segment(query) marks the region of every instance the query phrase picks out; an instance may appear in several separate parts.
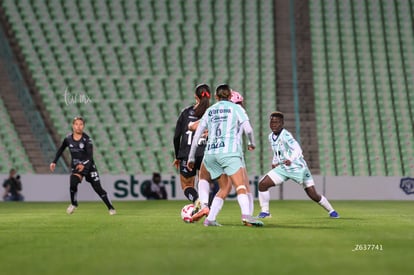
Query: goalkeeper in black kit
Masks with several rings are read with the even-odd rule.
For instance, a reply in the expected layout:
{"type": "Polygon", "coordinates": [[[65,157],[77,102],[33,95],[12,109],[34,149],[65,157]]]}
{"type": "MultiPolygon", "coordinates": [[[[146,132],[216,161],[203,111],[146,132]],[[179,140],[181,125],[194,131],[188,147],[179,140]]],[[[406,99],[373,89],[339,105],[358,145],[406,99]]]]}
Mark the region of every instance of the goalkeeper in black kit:
{"type": "Polygon", "coordinates": [[[106,191],[102,188],[98,172],[93,159],[93,146],[91,138],[86,134],[83,131],[85,123],[83,117],[74,117],[72,124],[72,128],[73,132],[65,137],[60,148],[59,148],[53,161],[50,165],[50,169],[53,173],[56,167],[56,163],[66,147],[69,147],[72,160],[71,161],[71,168],[72,172],[70,176],[70,195],[71,203],[67,209],[67,214],[72,214],[78,206],[77,197],[78,185],[82,182],[83,176],[91,184],[94,190],[100,197],[107,207],[110,215],[116,214],[116,211],[109,199],[106,191]]]}

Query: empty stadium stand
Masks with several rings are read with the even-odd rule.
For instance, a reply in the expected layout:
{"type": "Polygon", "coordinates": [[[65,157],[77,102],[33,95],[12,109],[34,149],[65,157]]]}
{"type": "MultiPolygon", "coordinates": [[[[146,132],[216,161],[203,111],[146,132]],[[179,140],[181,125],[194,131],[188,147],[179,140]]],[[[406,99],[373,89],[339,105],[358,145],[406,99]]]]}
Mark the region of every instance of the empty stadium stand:
{"type": "MultiPolygon", "coordinates": [[[[345,0],[341,1],[321,0],[297,1],[261,0],[212,0],[200,1],[166,0],[115,1],[103,0],[50,1],[38,0],[3,0],[0,5],[3,26],[18,58],[22,72],[56,146],[69,131],[72,118],[77,115],[83,115],[87,121],[86,130],[96,142],[95,159],[102,173],[176,173],[171,164],[173,159],[172,137],[176,119],[181,109],[193,102],[193,88],[202,81],[214,87],[226,81],[245,97],[250,118],[255,129],[258,148],[246,158],[249,173],[262,174],[268,170],[271,152],[267,142],[268,128],[267,115],[277,108],[287,108],[287,126],[292,133],[299,132],[307,160],[316,173],[324,175],[348,175],[409,176],[414,170],[414,93],[414,6],[411,0],[345,0]],[[299,89],[298,110],[294,103],[292,93],[294,83],[299,89]],[[292,47],[292,36],[296,39],[296,46],[292,47]],[[300,125],[294,120],[300,116],[300,125]]],[[[29,172],[35,171],[19,135],[13,128],[9,112],[0,105],[1,119],[9,123],[9,133],[0,132],[2,146],[15,142],[21,155],[13,155],[8,149],[0,150],[0,172],[7,172],[7,167],[20,160],[20,167],[29,172]]]]}
{"type": "Polygon", "coordinates": [[[310,5],[312,40],[312,51],[316,107],[317,113],[321,169],[322,174],[331,175],[409,175],[414,169],[413,117],[412,113],[413,107],[412,77],[413,31],[412,27],[413,9],[411,1],[388,1],[384,0],[364,1],[335,1],[313,0],[310,5]]]}
{"type": "MultiPolygon", "coordinates": [[[[53,127],[61,138],[69,132],[71,119],[78,114],[86,118],[86,130],[96,142],[95,159],[102,173],[150,173],[155,170],[164,173],[176,173],[172,166],[173,156],[172,136],[179,111],[193,102],[193,89],[199,82],[207,82],[213,89],[220,83],[227,82],[245,96],[248,110],[257,134],[256,138],[261,146],[267,146],[267,124],[263,127],[259,122],[260,117],[275,109],[275,96],[273,30],[273,14],[272,1],[184,1],[176,0],[154,1],[96,1],[92,0],[70,1],[14,1],[6,0],[1,3],[5,18],[10,27],[9,35],[17,41],[15,50],[23,56],[23,63],[34,83],[34,92],[38,93],[53,127]]],[[[262,154],[256,150],[247,160],[251,173],[263,173],[262,154]]],[[[270,153],[267,149],[265,153],[268,159],[270,153]]]]}

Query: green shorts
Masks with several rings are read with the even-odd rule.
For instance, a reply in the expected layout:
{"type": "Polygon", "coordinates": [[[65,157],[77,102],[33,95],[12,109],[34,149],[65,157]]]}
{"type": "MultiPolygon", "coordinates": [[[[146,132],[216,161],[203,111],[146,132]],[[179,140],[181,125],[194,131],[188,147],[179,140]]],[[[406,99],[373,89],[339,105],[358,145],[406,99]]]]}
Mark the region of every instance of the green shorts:
{"type": "Polygon", "coordinates": [[[268,175],[276,185],[278,185],[290,179],[301,185],[304,189],[308,187],[314,186],[314,181],[312,175],[310,171],[307,167],[305,168],[299,169],[295,171],[288,171],[281,166],[277,166],[271,170],[267,173],[267,177],[268,175]]]}
{"type": "Polygon", "coordinates": [[[214,155],[204,154],[204,164],[211,176],[211,179],[215,179],[219,177],[223,174],[229,175],[230,176],[236,173],[239,169],[243,167],[242,157],[238,153],[237,155],[231,154],[226,154],[214,155]]]}

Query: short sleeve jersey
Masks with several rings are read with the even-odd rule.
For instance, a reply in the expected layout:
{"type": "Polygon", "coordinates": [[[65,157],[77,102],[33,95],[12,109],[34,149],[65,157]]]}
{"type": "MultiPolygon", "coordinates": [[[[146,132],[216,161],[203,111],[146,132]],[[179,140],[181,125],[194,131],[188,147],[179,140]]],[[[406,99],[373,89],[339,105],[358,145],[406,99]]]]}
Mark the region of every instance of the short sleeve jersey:
{"type": "MultiPolygon", "coordinates": [[[[196,121],[200,119],[194,115],[195,113],[194,106],[189,106],[182,110],[177,120],[176,125],[173,142],[174,146],[176,159],[187,159],[193,140],[194,132],[188,129],[188,123],[196,121]]],[[[205,145],[198,146],[195,156],[199,157],[204,155],[204,151],[205,145]]]]}
{"type": "MultiPolygon", "coordinates": [[[[275,135],[273,132],[269,134],[268,138],[274,154],[273,160],[273,164],[280,164],[287,159],[290,159],[290,155],[292,157],[294,148],[301,148],[290,132],[283,128],[279,135],[275,135]]],[[[301,150],[300,152],[296,152],[300,156],[291,162],[293,163],[289,166],[283,165],[283,163],[281,167],[289,171],[296,171],[303,168],[307,167],[307,164],[303,157],[301,150]]]]}
{"type": "Polygon", "coordinates": [[[238,105],[228,101],[223,100],[216,103],[209,108],[207,110],[203,116],[201,123],[207,126],[209,134],[207,143],[206,145],[205,154],[223,154],[242,155],[240,136],[241,124],[249,119],[244,109],[238,105]]]}

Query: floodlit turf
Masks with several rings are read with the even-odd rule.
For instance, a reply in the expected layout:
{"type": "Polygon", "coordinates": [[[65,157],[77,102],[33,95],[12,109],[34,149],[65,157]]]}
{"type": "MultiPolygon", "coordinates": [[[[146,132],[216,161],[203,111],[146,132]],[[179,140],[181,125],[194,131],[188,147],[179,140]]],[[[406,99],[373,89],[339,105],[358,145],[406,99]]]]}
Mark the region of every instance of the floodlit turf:
{"type": "Polygon", "coordinates": [[[52,275],[75,274],[114,274],[118,275],[131,274],[335,274],[413,274],[414,244],[414,205],[413,201],[401,202],[379,202],[337,201],[332,203],[341,215],[341,219],[330,219],[321,207],[310,201],[271,201],[272,218],[264,220],[265,226],[261,228],[241,226],[239,208],[236,201],[226,201],[218,220],[223,227],[204,227],[202,223],[186,224],[180,220],[179,213],[185,201],[138,201],[134,202],[114,202],[119,215],[109,216],[102,202],[80,202],[80,206],[73,215],[65,214],[67,203],[0,203],[0,274],[16,275],[33,274],[52,275]],[[356,247],[363,250],[353,251],[356,247]]]}

